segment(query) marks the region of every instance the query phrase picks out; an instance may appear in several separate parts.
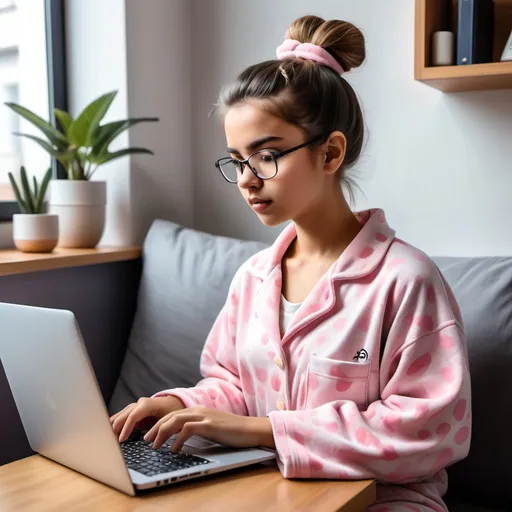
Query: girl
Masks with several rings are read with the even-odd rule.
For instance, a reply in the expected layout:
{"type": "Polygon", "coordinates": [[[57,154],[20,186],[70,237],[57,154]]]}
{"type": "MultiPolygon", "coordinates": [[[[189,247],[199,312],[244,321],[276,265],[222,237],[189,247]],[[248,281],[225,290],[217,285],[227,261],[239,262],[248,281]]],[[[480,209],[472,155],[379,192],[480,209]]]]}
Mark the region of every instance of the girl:
{"type": "Polygon", "coordinates": [[[433,262],[422,252],[397,238],[381,209],[352,213],[339,182],[351,184],[347,169],[357,161],[363,144],[364,126],[361,109],[353,89],[341,75],[364,62],[365,48],[362,33],[350,23],[307,16],[294,21],[277,53],[278,59],[251,66],[221,95],[219,102],[230,155],[215,164],[229,183],[236,183],[245,200],[262,222],[270,227],[291,220],[272,246],[249,259],[234,276],[227,300],[208,337],[201,358],[202,379],[194,388],[166,390],[132,404],[112,417],[113,428],[123,442],[135,427],[150,428],[145,438],[157,448],[173,434],[179,433],[172,448],[175,452],[194,433],[234,447],[266,446],[277,450],[279,468],[285,478],[378,479],[378,504],[368,508],[372,512],[402,511],[435,512],[447,511],[442,499],[448,485],[445,467],[465,457],[469,451],[471,425],[469,373],[461,315],[452,292],[433,262]]]}

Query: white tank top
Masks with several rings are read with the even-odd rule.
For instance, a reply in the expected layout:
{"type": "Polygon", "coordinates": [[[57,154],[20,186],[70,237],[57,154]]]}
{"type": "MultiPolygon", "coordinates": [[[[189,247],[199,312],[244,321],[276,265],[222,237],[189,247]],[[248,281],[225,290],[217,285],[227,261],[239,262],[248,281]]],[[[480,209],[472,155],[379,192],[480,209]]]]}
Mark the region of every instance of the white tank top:
{"type": "Polygon", "coordinates": [[[280,314],[280,325],[281,333],[284,334],[287,330],[292,318],[295,313],[300,307],[303,303],[291,303],[287,301],[283,295],[281,295],[280,314]]]}

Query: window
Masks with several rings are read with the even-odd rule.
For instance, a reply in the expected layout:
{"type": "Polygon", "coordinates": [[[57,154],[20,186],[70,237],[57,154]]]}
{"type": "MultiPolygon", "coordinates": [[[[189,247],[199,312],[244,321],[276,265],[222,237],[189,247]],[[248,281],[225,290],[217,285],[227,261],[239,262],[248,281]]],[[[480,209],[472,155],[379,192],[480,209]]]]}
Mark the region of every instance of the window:
{"type": "Polygon", "coordinates": [[[0,0],[0,221],[10,221],[18,210],[8,178],[8,172],[12,172],[15,177],[19,177],[19,169],[23,165],[31,176],[41,177],[50,165],[55,166],[46,152],[36,144],[28,139],[15,136],[12,132],[19,132],[41,136],[37,129],[4,105],[5,102],[15,102],[33,111],[45,119],[49,119],[54,107],[67,110],[64,41],[64,0],[0,0]]]}
{"type": "Polygon", "coordinates": [[[12,9],[15,7],[15,0],[0,0],[0,10],[3,11],[7,10],[12,9]]]}

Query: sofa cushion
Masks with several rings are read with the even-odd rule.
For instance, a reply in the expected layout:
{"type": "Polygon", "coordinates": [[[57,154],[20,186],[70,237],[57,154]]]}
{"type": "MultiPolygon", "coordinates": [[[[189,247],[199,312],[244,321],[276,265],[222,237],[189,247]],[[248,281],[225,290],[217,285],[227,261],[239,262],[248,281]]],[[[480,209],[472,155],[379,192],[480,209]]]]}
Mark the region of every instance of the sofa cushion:
{"type": "Polygon", "coordinates": [[[512,258],[489,257],[485,258],[434,258],[449,283],[460,306],[464,320],[472,384],[472,441],[469,456],[449,469],[449,494],[454,500],[467,501],[487,507],[500,507],[509,510],[512,502],[512,487],[509,480],[509,465],[512,454],[512,416],[508,408],[512,402],[512,311],[512,258]]]}
{"type": "Polygon", "coordinates": [[[142,396],[147,396],[163,389],[184,386],[193,386],[201,377],[199,370],[199,359],[206,338],[226,299],[230,283],[239,267],[253,254],[265,248],[266,244],[217,236],[182,227],[169,221],[154,220],[143,245],[143,268],[138,297],[137,308],[120,377],[109,405],[110,413],[115,412],[142,396]]]}

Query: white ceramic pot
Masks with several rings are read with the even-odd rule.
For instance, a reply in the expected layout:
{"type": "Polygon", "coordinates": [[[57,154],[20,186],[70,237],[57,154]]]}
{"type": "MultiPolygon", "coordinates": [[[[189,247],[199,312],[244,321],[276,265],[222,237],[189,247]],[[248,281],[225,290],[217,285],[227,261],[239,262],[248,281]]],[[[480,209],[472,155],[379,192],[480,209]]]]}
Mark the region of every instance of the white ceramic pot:
{"type": "Polygon", "coordinates": [[[47,214],[13,214],[13,240],[17,249],[23,252],[36,253],[44,253],[51,252],[57,245],[59,234],[59,220],[57,215],[47,214]]]}
{"type": "Polygon", "coordinates": [[[49,212],[59,216],[59,247],[72,248],[94,248],[98,243],[104,231],[106,206],[106,181],[59,180],[51,180],[49,212]]]}

